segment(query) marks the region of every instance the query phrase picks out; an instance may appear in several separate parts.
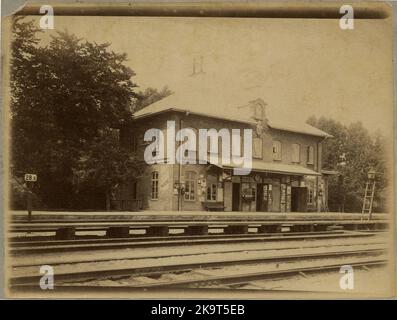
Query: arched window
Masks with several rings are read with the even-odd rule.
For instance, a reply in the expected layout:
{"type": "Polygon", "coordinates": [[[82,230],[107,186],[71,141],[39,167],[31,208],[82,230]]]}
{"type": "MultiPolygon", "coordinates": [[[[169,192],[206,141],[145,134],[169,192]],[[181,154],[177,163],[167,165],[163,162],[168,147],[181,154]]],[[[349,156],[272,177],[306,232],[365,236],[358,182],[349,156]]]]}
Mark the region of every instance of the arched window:
{"type": "Polygon", "coordinates": [[[292,162],[295,163],[299,163],[300,161],[300,146],[301,145],[293,143],[295,144],[292,144],[292,162]]]}
{"type": "Polygon", "coordinates": [[[279,160],[283,159],[281,157],[281,142],[279,141],[273,141],[273,159],[275,160],[279,160]]]}
{"type": "Polygon", "coordinates": [[[152,200],[156,200],[158,199],[159,191],[159,174],[157,171],[153,171],[152,173],[151,184],[151,198],[152,200]]]}
{"type": "Polygon", "coordinates": [[[191,171],[187,171],[185,174],[185,188],[184,199],[188,201],[195,201],[196,197],[195,198],[196,190],[196,173],[191,171]]]}

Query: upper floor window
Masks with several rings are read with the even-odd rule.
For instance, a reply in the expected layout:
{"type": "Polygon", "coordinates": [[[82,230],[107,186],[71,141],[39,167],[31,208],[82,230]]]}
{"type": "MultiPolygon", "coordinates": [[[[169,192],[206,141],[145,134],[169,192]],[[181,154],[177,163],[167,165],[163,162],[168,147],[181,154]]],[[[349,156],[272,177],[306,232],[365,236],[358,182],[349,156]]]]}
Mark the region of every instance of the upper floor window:
{"type": "Polygon", "coordinates": [[[152,153],[152,157],[155,158],[158,156],[159,156],[159,150],[161,146],[160,143],[161,130],[157,130],[156,129],[155,134],[152,139],[152,141],[155,141],[157,148],[153,149],[152,153]]]}
{"type": "Polygon", "coordinates": [[[298,144],[292,144],[292,162],[295,163],[299,163],[300,161],[300,145],[298,144]]]}
{"type": "Polygon", "coordinates": [[[159,191],[159,174],[157,171],[153,171],[155,172],[152,172],[151,186],[151,198],[152,200],[156,200],[158,199],[159,191]]]}
{"type": "Polygon", "coordinates": [[[314,150],[313,146],[308,146],[307,149],[307,163],[309,164],[313,164],[314,162],[314,150]]]}
{"type": "Polygon", "coordinates": [[[273,159],[276,160],[281,160],[281,142],[279,141],[273,141],[273,159]]]}
{"type": "Polygon", "coordinates": [[[185,188],[184,199],[186,200],[193,201],[195,200],[196,180],[196,173],[194,172],[189,171],[185,173],[185,188]]]}
{"type": "Polygon", "coordinates": [[[261,159],[262,157],[262,139],[260,138],[254,138],[253,141],[253,157],[261,159]]]}
{"type": "Polygon", "coordinates": [[[190,127],[187,127],[182,129],[183,133],[183,142],[182,140],[184,150],[183,155],[181,155],[187,162],[188,163],[193,163],[196,161],[197,157],[197,148],[198,130],[194,128],[190,127]]]}

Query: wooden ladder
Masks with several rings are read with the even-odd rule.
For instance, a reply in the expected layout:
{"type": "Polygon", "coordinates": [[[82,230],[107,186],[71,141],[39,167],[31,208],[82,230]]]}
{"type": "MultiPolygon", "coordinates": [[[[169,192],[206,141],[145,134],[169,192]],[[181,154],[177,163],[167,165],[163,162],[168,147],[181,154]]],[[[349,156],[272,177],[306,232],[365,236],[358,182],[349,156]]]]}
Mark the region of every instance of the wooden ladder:
{"type": "Polygon", "coordinates": [[[364,196],[362,210],[362,215],[361,220],[365,220],[365,215],[368,214],[368,216],[367,220],[370,220],[372,215],[372,211],[374,195],[375,191],[375,180],[370,180],[366,182],[366,184],[364,196]]]}

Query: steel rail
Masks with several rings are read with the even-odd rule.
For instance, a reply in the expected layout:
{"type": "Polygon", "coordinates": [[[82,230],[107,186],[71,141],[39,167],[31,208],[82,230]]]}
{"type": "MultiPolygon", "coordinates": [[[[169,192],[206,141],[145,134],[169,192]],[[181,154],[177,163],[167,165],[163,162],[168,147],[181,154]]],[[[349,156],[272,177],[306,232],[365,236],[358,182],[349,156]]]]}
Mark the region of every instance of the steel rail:
{"type": "MultiPolygon", "coordinates": [[[[258,258],[236,259],[201,262],[197,263],[191,263],[187,262],[183,263],[158,266],[138,267],[132,267],[97,270],[79,271],[59,273],[55,274],[55,281],[69,281],[88,280],[102,278],[107,278],[129,276],[157,275],[167,273],[192,271],[193,269],[215,267],[221,267],[231,265],[239,265],[259,263],[264,263],[294,261],[298,261],[304,259],[314,259],[329,258],[349,256],[359,256],[371,254],[381,254],[387,251],[383,248],[375,248],[377,249],[354,250],[304,254],[296,255],[292,255],[274,256],[258,258]]],[[[31,284],[38,283],[42,275],[28,275],[26,276],[16,276],[10,278],[10,285],[27,284],[31,284]]]]}
{"type": "MultiPolygon", "coordinates": [[[[325,248],[324,244],[319,244],[315,245],[305,246],[298,245],[286,247],[276,248],[259,248],[249,249],[247,248],[236,250],[207,251],[206,254],[211,254],[234,253],[240,252],[271,251],[278,250],[282,251],[285,250],[308,249],[321,248],[325,248]]],[[[132,258],[125,255],[119,258],[96,258],[95,262],[119,261],[126,260],[132,260],[155,259],[175,257],[181,257],[197,255],[203,255],[202,251],[197,253],[187,252],[189,253],[165,254],[167,255],[162,254],[153,256],[135,256],[132,258]]],[[[86,263],[92,262],[92,260],[85,260],[81,259],[79,260],[53,261],[46,260],[46,264],[54,266],[65,264],[69,264],[86,263]]],[[[12,268],[30,267],[43,265],[43,262],[35,262],[37,263],[13,264],[12,268]]],[[[350,245],[363,246],[386,245],[388,243],[383,242],[369,242],[371,243],[359,244],[352,244],[350,245]]],[[[343,247],[347,245],[344,243],[340,244],[332,245],[332,248],[343,247]]]]}
{"type": "Polygon", "coordinates": [[[374,236],[370,233],[352,233],[334,234],[326,234],[283,236],[258,236],[234,235],[233,237],[211,238],[182,239],[169,239],[169,240],[162,238],[155,241],[151,240],[139,241],[133,241],[113,243],[100,243],[78,244],[70,244],[54,245],[50,246],[46,245],[40,246],[11,247],[9,253],[13,255],[31,253],[29,254],[37,253],[66,252],[84,250],[97,250],[114,249],[131,248],[154,247],[161,247],[173,245],[194,245],[211,244],[234,243],[253,242],[284,241],[309,239],[313,240],[322,239],[350,238],[359,237],[369,237],[374,236]]]}
{"type": "MultiPolygon", "coordinates": [[[[331,264],[333,265],[328,265],[309,267],[294,268],[283,270],[278,270],[250,273],[221,276],[210,276],[204,279],[186,280],[180,280],[145,284],[131,285],[135,288],[155,288],[178,287],[212,285],[238,285],[247,284],[254,281],[291,276],[304,272],[305,273],[315,273],[324,272],[332,270],[338,270],[341,268],[341,264],[331,264]]],[[[353,267],[375,265],[383,265],[387,263],[387,260],[383,259],[371,260],[353,263],[346,263],[353,267]]]]}

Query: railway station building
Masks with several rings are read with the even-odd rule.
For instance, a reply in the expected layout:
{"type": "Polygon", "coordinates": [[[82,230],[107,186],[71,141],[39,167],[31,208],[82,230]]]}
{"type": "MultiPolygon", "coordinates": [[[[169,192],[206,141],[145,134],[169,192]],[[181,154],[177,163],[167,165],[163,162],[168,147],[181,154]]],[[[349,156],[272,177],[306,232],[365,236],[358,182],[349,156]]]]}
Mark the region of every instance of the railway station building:
{"type": "MultiPolygon", "coordinates": [[[[184,128],[190,128],[196,132],[200,129],[241,129],[252,129],[252,171],[247,175],[233,175],[233,165],[223,165],[218,163],[192,164],[167,163],[167,154],[163,163],[148,164],[139,178],[119,188],[112,202],[113,210],[133,210],[137,209],[175,211],[209,211],[286,212],[327,211],[328,190],[327,183],[328,172],[322,170],[322,144],[325,139],[332,138],[329,134],[295,119],[294,114],[277,115],[277,108],[266,104],[260,97],[239,94],[237,98],[223,95],[212,88],[202,90],[188,89],[179,91],[136,112],[131,127],[120,131],[120,143],[129,147],[131,152],[135,152],[139,158],[144,156],[144,151],[148,144],[144,139],[145,132],[151,128],[158,128],[167,136],[167,121],[174,121],[177,130],[184,128]]],[[[219,150],[223,146],[220,141],[219,150]]]]}

